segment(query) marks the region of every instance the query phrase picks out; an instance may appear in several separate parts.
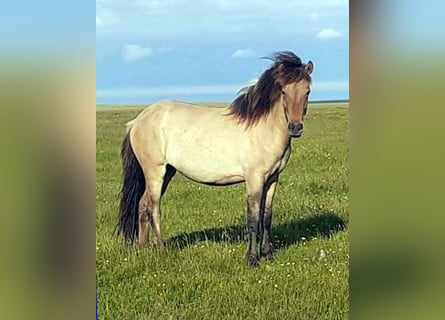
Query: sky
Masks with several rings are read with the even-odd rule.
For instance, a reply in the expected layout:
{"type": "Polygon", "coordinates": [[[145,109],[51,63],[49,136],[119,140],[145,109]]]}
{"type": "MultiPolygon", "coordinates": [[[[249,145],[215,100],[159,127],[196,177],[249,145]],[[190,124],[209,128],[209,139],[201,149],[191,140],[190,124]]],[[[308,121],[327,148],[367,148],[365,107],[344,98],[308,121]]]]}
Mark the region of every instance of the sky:
{"type": "Polygon", "coordinates": [[[314,63],[313,82],[310,100],[349,99],[349,5],[347,0],[290,0],[286,1],[264,0],[131,0],[96,0],[96,103],[101,104],[143,104],[165,99],[172,99],[193,102],[228,102],[234,99],[239,89],[257,77],[269,67],[271,60],[261,59],[278,51],[291,50],[305,62],[310,60],[314,63]]]}

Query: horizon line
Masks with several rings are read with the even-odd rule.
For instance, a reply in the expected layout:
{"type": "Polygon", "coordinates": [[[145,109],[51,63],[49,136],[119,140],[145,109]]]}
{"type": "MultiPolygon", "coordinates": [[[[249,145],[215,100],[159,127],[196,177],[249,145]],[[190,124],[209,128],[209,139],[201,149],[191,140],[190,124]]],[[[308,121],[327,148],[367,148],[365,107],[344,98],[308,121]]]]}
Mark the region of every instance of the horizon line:
{"type": "MultiPolygon", "coordinates": [[[[137,106],[150,105],[157,102],[148,102],[146,103],[96,103],[96,107],[119,106],[137,106]]],[[[312,104],[327,103],[349,103],[351,99],[347,98],[343,98],[345,99],[320,99],[309,101],[308,103],[312,104]]],[[[192,104],[229,104],[233,101],[202,101],[200,102],[195,102],[192,104]]]]}

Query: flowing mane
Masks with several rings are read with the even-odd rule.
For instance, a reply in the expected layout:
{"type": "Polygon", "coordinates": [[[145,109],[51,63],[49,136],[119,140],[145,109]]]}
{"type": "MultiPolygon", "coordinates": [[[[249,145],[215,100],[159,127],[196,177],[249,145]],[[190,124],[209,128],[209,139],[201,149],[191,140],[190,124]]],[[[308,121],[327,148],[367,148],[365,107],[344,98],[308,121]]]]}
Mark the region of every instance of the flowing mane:
{"type": "Polygon", "coordinates": [[[272,66],[263,73],[255,84],[241,89],[236,99],[230,104],[228,116],[231,116],[240,123],[244,123],[249,127],[255,124],[261,119],[268,115],[276,102],[280,98],[282,86],[294,82],[298,82],[303,79],[311,81],[311,77],[304,70],[305,64],[303,64],[300,58],[293,53],[288,51],[274,53],[269,59],[273,61],[272,66]]]}

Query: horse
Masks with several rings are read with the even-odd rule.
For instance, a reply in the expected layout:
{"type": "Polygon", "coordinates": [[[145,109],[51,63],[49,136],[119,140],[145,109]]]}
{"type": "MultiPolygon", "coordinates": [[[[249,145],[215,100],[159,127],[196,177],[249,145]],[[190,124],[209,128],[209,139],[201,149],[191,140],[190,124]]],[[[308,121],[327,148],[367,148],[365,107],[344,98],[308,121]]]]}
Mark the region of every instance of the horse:
{"type": "Polygon", "coordinates": [[[259,78],[256,83],[241,90],[233,102],[228,107],[212,107],[171,100],[154,103],[127,124],[127,132],[121,147],[123,181],[120,196],[120,210],[117,228],[128,244],[137,241],[142,246],[148,244],[150,226],[159,249],[165,247],[161,235],[161,200],[169,183],[177,171],[193,181],[213,186],[225,186],[245,182],[247,197],[247,223],[248,235],[247,264],[253,267],[259,266],[259,258],[273,259],[274,248],[271,243],[272,204],[280,174],[284,170],[291,154],[291,138],[300,138],[303,132],[303,121],[307,111],[313,65],[310,60],[305,64],[293,52],[283,51],[268,57],[273,63],[259,78]],[[257,246],[257,236],[260,236],[259,256],[257,246]]]}

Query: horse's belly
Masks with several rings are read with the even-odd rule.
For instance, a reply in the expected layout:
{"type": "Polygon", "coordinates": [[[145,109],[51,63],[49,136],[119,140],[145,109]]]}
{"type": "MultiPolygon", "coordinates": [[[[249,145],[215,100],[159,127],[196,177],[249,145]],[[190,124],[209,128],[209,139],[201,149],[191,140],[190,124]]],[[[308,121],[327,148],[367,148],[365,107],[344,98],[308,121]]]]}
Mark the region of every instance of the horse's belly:
{"type": "Polygon", "coordinates": [[[181,163],[176,165],[172,164],[176,169],[187,177],[195,181],[202,183],[219,185],[223,185],[236,183],[245,181],[242,174],[236,170],[230,170],[224,168],[213,166],[203,166],[199,168],[194,165],[192,166],[181,163]]]}
{"type": "Polygon", "coordinates": [[[187,172],[182,170],[178,170],[182,173],[187,177],[197,182],[205,184],[216,185],[227,185],[234,184],[242,182],[244,182],[244,178],[240,175],[226,175],[208,174],[210,175],[197,174],[194,172],[187,172]]]}
{"type": "Polygon", "coordinates": [[[235,157],[229,157],[223,155],[217,156],[202,151],[198,152],[184,152],[184,150],[177,150],[173,153],[167,154],[167,162],[187,177],[195,181],[203,183],[220,185],[242,182],[244,179],[241,166],[236,161],[235,157]]]}

